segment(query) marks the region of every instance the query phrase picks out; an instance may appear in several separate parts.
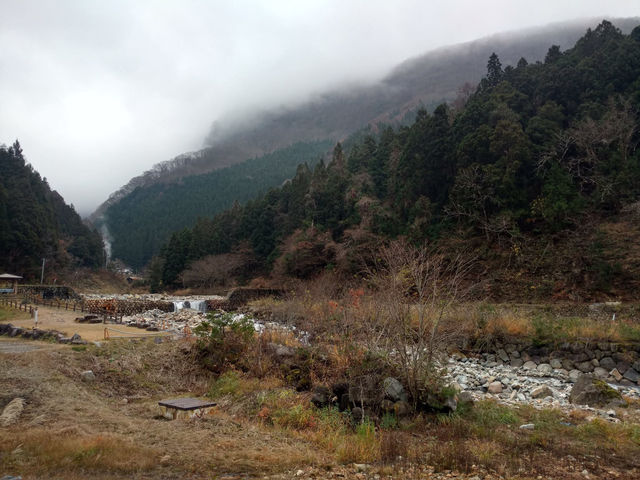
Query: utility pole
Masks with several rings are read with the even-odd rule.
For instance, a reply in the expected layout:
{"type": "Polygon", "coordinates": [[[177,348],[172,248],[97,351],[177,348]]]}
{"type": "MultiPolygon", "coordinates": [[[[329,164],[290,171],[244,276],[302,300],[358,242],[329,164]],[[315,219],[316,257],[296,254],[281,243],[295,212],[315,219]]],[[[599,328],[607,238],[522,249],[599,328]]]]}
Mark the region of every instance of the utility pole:
{"type": "Polygon", "coordinates": [[[43,284],[44,271],[45,263],[45,258],[43,258],[42,261],[41,277],[40,284],[43,284]]]}

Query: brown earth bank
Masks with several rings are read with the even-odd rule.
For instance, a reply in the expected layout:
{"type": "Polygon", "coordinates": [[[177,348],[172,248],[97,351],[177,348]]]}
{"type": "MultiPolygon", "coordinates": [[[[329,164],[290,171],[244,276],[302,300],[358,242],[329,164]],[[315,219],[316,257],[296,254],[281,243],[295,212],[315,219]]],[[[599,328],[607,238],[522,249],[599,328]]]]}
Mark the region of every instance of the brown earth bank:
{"type": "Polygon", "coordinates": [[[419,415],[388,431],[383,425],[343,429],[330,412],[310,406],[310,393],[297,393],[276,377],[256,378],[245,372],[228,371],[218,376],[200,367],[192,342],[130,339],[106,342],[101,346],[70,346],[2,339],[0,343],[13,345],[13,349],[0,349],[0,408],[17,398],[24,398],[24,409],[12,423],[0,428],[0,475],[22,475],[23,479],[52,478],[138,478],[142,479],[205,478],[364,478],[478,479],[521,478],[583,479],[587,478],[632,479],[639,474],[640,426],[628,423],[611,425],[585,419],[585,415],[527,409],[514,410],[489,402],[480,402],[470,410],[453,415],[419,415]],[[208,394],[219,404],[212,414],[199,419],[168,421],[159,415],[158,400],[188,395],[202,397],[208,394]],[[532,432],[519,429],[517,425],[531,421],[541,426],[532,432]],[[93,379],[82,374],[89,369],[95,374],[93,379]],[[39,349],[19,349],[25,343],[39,349]]]}

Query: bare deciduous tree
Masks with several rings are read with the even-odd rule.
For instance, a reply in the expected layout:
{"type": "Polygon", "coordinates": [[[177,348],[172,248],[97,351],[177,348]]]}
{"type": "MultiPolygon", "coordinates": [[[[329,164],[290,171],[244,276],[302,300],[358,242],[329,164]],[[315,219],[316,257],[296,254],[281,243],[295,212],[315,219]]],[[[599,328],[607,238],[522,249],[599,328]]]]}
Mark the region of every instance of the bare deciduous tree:
{"type": "Polygon", "coordinates": [[[473,263],[459,255],[450,258],[441,252],[431,252],[423,248],[417,248],[402,241],[396,241],[381,250],[377,267],[368,272],[368,277],[376,291],[377,307],[368,327],[369,348],[389,355],[390,360],[396,364],[402,374],[404,383],[416,405],[424,395],[436,375],[435,360],[455,338],[455,330],[444,328],[443,319],[455,304],[463,299],[468,291],[464,280],[473,263]]]}
{"type": "Polygon", "coordinates": [[[181,275],[183,284],[188,287],[209,287],[217,285],[221,286],[225,286],[232,282],[240,269],[251,260],[248,255],[241,253],[227,253],[229,254],[210,255],[193,262],[181,275]]]}

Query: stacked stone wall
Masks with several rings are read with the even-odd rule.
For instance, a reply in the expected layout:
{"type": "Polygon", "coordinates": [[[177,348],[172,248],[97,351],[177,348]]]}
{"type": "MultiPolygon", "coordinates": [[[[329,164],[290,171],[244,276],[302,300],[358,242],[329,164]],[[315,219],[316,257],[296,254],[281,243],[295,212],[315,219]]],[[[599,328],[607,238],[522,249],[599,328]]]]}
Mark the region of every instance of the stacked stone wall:
{"type": "Polygon", "coordinates": [[[596,342],[569,342],[545,345],[536,345],[516,340],[501,342],[497,342],[480,352],[487,361],[510,365],[516,367],[529,365],[533,368],[548,368],[570,372],[591,373],[601,378],[613,381],[624,381],[634,384],[640,385],[640,343],[596,342]]]}
{"type": "Polygon", "coordinates": [[[84,302],[85,311],[98,314],[106,313],[119,316],[127,316],[155,309],[165,312],[172,312],[174,307],[172,302],[164,301],[140,300],[110,299],[86,299],[84,302]]]}

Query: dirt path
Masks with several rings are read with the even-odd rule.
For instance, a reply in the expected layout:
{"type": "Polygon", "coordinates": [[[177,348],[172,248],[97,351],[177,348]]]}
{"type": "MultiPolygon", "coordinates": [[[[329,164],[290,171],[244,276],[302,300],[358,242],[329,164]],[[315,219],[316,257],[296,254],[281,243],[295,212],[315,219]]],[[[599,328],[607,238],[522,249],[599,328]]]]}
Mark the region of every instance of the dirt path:
{"type": "MultiPolygon", "coordinates": [[[[104,331],[105,325],[101,323],[97,324],[81,323],[74,322],[75,318],[83,316],[83,313],[70,311],[50,307],[38,306],[38,328],[47,330],[52,329],[65,333],[68,337],[76,333],[80,335],[84,340],[91,341],[99,341],[104,339],[104,331]]],[[[124,335],[132,335],[141,336],[149,333],[136,328],[120,325],[114,325],[110,324],[106,326],[124,332],[124,335]]],[[[10,321],[13,325],[25,328],[31,328],[35,326],[33,317],[10,321]]],[[[112,332],[112,335],[120,335],[123,333],[112,332]]]]}
{"type": "Polygon", "coordinates": [[[52,349],[59,348],[58,345],[32,341],[11,339],[4,337],[0,337],[0,354],[7,353],[7,354],[24,353],[45,349],[52,349]]]}

